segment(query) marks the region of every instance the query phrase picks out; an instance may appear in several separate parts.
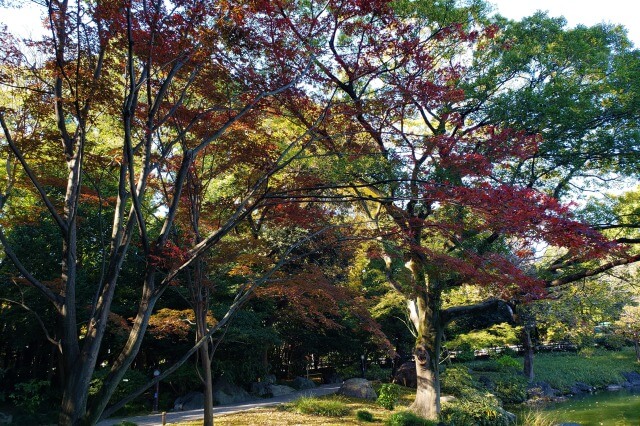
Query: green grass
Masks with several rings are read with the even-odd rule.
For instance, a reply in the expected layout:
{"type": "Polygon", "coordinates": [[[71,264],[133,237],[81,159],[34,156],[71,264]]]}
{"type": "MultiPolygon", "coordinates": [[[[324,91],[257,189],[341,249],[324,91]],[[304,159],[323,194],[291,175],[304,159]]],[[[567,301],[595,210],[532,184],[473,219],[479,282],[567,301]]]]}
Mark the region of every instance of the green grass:
{"type": "Polygon", "coordinates": [[[635,355],[632,348],[626,348],[620,351],[595,350],[590,355],[580,354],[557,354],[553,353],[537,354],[534,359],[535,381],[543,381],[563,392],[568,392],[572,385],[577,382],[583,382],[590,386],[601,387],[611,384],[622,384],[625,380],[621,373],[632,371],[640,371],[640,365],[635,362],[635,355]]]}
{"type": "Polygon", "coordinates": [[[350,410],[346,403],[341,400],[337,397],[330,398],[302,397],[290,403],[290,408],[294,411],[303,414],[332,417],[341,417],[349,414],[350,410]]]}

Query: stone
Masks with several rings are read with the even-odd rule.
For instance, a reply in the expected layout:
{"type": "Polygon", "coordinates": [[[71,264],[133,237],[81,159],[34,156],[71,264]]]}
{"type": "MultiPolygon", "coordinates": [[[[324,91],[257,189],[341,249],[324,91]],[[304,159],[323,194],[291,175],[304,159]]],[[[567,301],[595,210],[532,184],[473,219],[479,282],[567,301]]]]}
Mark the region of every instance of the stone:
{"type": "Polygon", "coordinates": [[[441,404],[444,403],[449,403],[454,401],[458,399],[455,396],[451,395],[441,395],[440,400],[441,404]]]}
{"type": "Polygon", "coordinates": [[[240,387],[228,381],[224,375],[216,380],[213,386],[213,397],[215,404],[222,405],[244,402],[252,399],[249,393],[240,387]]]}
{"type": "Polygon", "coordinates": [[[311,380],[304,377],[297,377],[293,380],[292,387],[298,390],[302,390],[315,388],[316,387],[315,383],[311,380]]]}
{"type": "Polygon", "coordinates": [[[527,396],[529,399],[536,398],[553,398],[559,394],[559,390],[552,388],[548,383],[544,382],[538,382],[529,386],[527,390],[527,396]]]}
{"type": "Polygon", "coordinates": [[[13,417],[12,415],[7,414],[0,412],[0,424],[7,424],[7,425],[12,423],[13,417]]]}
{"type": "Polygon", "coordinates": [[[175,400],[174,405],[173,411],[184,411],[191,410],[200,409],[204,408],[204,394],[201,392],[196,392],[194,391],[180,397],[175,400]]]}
{"type": "Polygon", "coordinates": [[[276,382],[276,376],[272,374],[268,374],[267,376],[266,374],[262,380],[262,382],[270,384],[275,384],[276,382]]]}
{"type": "Polygon", "coordinates": [[[625,377],[625,378],[630,386],[640,386],[640,373],[636,372],[625,372],[621,374],[625,377]]]}
{"type": "Polygon", "coordinates": [[[265,398],[272,397],[271,384],[266,382],[255,382],[251,384],[251,394],[261,397],[265,398]]]}
{"type": "Polygon", "coordinates": [[[349,379],[344,382],[338,391],[338,394],[344,395],[350,397],[365,399],[377,399],[377,395],[372,385],[368,380],[360,378],[352,378],[354,379],[349,379]]]}
{"type": "Polygon", "coordinates": [[[515,414],[508,411],[500,407],[498,407],[497,410],[499,412],[505,417],[508,419],[509,424],[516,424],[517,420],[517,416],[515,414]]]}
{"type": "Polygon", "coordinates": [[[580,382],[576,382],[570,389],[570,393],[575,394],[588,393],[592,392],[596,389],[584,383],[580,382]]]}
{"type": "Polygon", "coordinates": [[[619,385],[608,385],[606,388],[606,390],[611,391],[618,391],[622,389],[623,387],[619,385]]]}
{"type": "Polygon", "coordinates": [[[406,387],[417,388],[417,379],[416,366],[414,361],[410,361],[404,363],[397,369],[392,382],[406,387]]]}
{"type": "Polygon", "coordinates": [[[269,387],[271,391],[272,396],[275,397],[289,394],[296,391],[295,390],[295,389],[291,387],[285,385],[281,385],[271,384],[269,387]]]}

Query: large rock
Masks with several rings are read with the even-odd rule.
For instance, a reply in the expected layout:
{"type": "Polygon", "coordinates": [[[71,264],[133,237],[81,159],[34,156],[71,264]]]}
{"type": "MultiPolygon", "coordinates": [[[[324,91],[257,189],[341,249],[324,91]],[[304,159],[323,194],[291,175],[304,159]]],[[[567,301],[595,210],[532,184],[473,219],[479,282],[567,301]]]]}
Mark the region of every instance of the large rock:
{"type": "Polygon", "coordinates": [[[311,380],[303,377],[297,377],[293,380],[292,387],[298,390],[302,390],[315,388],[316,387],[315,383],[311,380]]]}
{"type": "Polygon", "coordinates": [[[406,387],[417,388],[417,377],[416,366],[414,361],[410,361],[404,363],[397,369],[393,379],[393,383],[399,384],[406,387]]]}
{"type": "Polygon", "coordinates": [[[273,396],[271,389],[272,384],[265,382],[255,382],[251,384],[251,394],[261,397],[266,398],[273,396]]]}
{"type": "Polygon", "coordinates": [[[13,416],[0,412],[0,424],[11,424],[13,419],[13,416]]]}
{"type": "Polygon", "coordinates": [[[223,376],[216,380],[213,386],[213,401],[219,405],[224,405],[243,402],[250,400],[251,398],[249,393],[240,387],[230,382],[223,376]]]}
{"type": "Polygon", "coordinates": [[[627,385],[637,387],[635,386],[640,386],[640,373],[636,372],[625,372],[621,374],[625,377],[627,381],[627,385]]]}
{"type": "Polygon", "coordinates": [[[196,392],[194,391],[176,399],[174,403],[173,411],[182,411],[200,409],[204,408],[204,394],[201,392],[196,392]]]}
{"type": "Polygon", "coordinates": [[[344,382],[338,391],[338,394],[344,395],[350,397],[365,399],[377,399],[377,395],[373,388],[371,384],[368,380],[360,378],[352,378],[354,379],[349,379],[344,382]]]}
{"type": "Polygon", "coordinates": [[[570,393],[575,394],[588,393],[592,392],[596,389],[595,388],[584,383],[580,382],[576,382],[570,389],[570,393]]]}
{"type": "Polygon", "coordinates": [[[529,386],[527,390],[527,396],[529,399],[536,398],[545,398],[550,399],[554,397],[559,394],[559,390],[552,388],[548,383],[544,382],[538,382],[529,386]]]}
{"type": "Polygon", "coordinates": [[[296,391],[293,388],[285,385],[281,385],[271,384],[269,387],[271,391],[272,396],[275,397],[289,394],[296,391]]]}

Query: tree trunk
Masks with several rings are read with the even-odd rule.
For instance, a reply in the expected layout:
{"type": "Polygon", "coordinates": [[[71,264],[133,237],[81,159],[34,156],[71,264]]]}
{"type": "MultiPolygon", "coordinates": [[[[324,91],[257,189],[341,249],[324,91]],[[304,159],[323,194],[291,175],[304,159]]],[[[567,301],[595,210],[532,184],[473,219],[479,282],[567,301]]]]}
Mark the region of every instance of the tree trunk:
{"type": "Polygon", "coordinates": [[[640,361],[640,341],[637,336],[634,341],[634,344],[636,356],[636,359],[639,363],[640,361]]]}
{"type": "Polygon", "coordinates": [[[529,382],[533,382],[534,378],[534,350],[531,338],[531,328],[525,325],[522,332],[522,342],[524,350],[524,367],[523,371],[524,375],[528,378],[529,382]]]}
{"type": "Polygon", "coordinates": [[[417,388],[415,401],[410,408],[417,414],[430,420],[437,420],[440,413],[440,381],[438,368],[442,333],[440,325],[437,302],[434,296],[425,292],[409,302],[410,315],[418,333],[414,353],[417,376],[417,388]]]}

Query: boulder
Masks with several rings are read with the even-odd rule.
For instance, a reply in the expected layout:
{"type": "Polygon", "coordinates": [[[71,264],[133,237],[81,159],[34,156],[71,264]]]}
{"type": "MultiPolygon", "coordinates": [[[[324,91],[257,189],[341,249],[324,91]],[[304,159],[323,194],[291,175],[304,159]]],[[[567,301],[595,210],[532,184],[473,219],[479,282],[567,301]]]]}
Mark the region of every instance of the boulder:
{"type": "Polygon", "coordinates": [[[440,400],[441,404],[443,403],[447,403],[452,402],[457,400],[457,398],[455,396],[451,395],[441,395],[440,400]]]}
{"type": "Polygon", "coordinates": [[[276,376],[272,374],[268,374],[270,375],[265,375],[263,379],[262,378],[262,382],[270,384],[275,384],[276,382],[276,376]]]}
{"type": "Polygon", "coordinates": [[[592,392],[596,389],[595,388],[581,382],[576,382],[570,389],[570,393],[575,394],[588,393],[592,392]]]}
{"type": "Polygon", "coordinates": [[[298,390],[302,390],[315,388],[316,387],[315,383],[311,380],[304,377],[297,377],[293,380],[292,387],[298,390]]]}
{"type": "Polygon", "coordinates": [[[175,400],[174,405],[173,411],[184,411],[191,410],[200,409],[204,408],[204,393],[194,391],[180,397],[175,400]]]}
{"type": "Polygon", "coordinates": [[[611,391],[618,391],[622,389],[622,386],[618,385],[608,385],[606,388],[606,390],[611,391]]]}
{"type": "Polygon", "coordinates": [[[13,419],[13,416],[0,412],[0,424],[11,424],[13,419]]]}
{"type": "Polygon", "coordinates": [[[636,372],[625,372],[621,374],[626,378],[628,385],[633,386],[640,386],[640,373],[636,372]]]}
{"type": "Polygon", "coordinates": [[[417,388],[417,379],[416,366],[414,361],[410,361],[404,363],[397,369],[392,382],[400,385],[413,388],[417,388]]]}
{"type": "Polygon", "coordinates": [[[252,399],[249,393],[240,387],[230,382],[223,376],[216,380],[213,386],[213,397],[215,404],[222,405],[244,402],[252,399]]]}
{"type": "Polygon", "coordinates": [[[352,378],[354,379],[349,379],[344,382],[338,391],[338,394],[344,395],[350,397],[365,399],[377,399],[377,395],[373,388],[371,384],[368,380],[360,378],[352,378]]]}
{"type": "Polygon", "coordinates": [[[271,391],[272,396],[275,397],[289,394],[296,391],[295,390],[295,389],[291,387],[284,385],[282,385],[270,384],[269,387],[271,391]]]}
{"type": "Polygon", "coordinates": [[[537,382],[537,383],[530,385],[527,390],[527,396],[529,399],[536,398],[554,398],[558,393],[559,395],[559,390],[552,388],[548,383],[544,382],[537,382]]]}
{"type": "Polygon", "coordinates": [[[251,394],[261,397],[265,398],[272,397],[271,384],[266,382],[255,382],[251,384],[251,394]]]}

